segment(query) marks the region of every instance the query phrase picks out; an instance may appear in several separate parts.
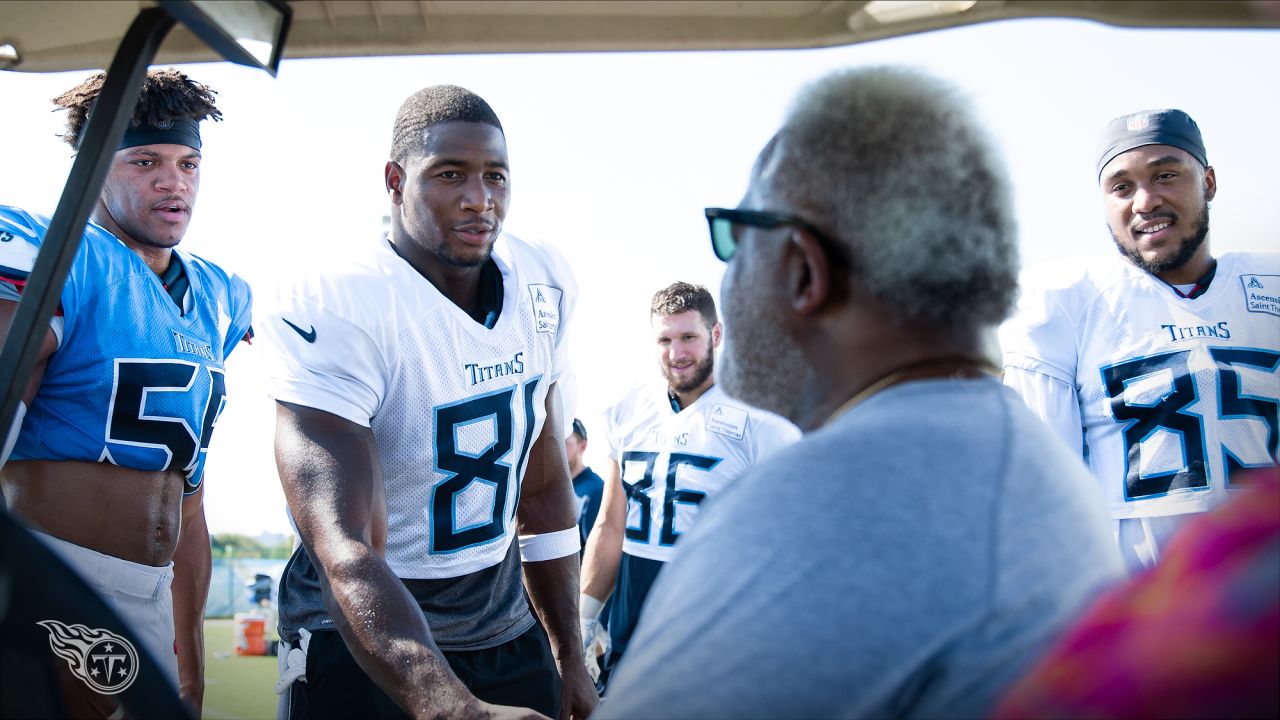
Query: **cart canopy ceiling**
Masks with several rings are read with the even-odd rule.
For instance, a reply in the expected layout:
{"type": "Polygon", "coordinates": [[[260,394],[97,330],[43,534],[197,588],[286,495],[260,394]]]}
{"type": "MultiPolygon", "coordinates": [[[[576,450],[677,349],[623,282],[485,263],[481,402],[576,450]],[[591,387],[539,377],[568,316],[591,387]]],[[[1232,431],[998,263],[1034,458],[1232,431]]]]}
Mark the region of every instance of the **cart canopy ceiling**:
{"type": "MultiPolygon", "coordinates": [[[[622,0],[603,1],[525,0],[288,0],[294,14],[285,49],[285,59],[401,55],[567,51],[654,51],[822,47],[848,44],[992,20],[1028,17],[1074,17],[1124,26],[1222,28],[1280,28],[1280,0],[1182,0],[1177,2],[1121,1],[1076,2],[1047,0],[622,0]]],[[[105,68],[138,10],[155,4],[147,0],[10,0],[0,3],[0,68],[34,73],[105,68]]],[[[170,33],[155,62],[160,64],[218,61],[213,51],[180,26],[170,33]]]]}

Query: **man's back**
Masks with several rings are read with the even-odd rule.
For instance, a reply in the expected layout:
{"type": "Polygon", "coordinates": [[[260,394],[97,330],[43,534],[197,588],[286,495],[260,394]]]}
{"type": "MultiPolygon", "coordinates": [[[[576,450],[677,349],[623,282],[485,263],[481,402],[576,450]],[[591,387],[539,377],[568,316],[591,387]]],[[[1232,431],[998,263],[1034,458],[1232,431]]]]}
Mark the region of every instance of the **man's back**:
{"type": "Polygon", "coordinates": [[[979,716],[1072,612],[1121,571],[1087,472],[1010,393],[991,380],[919,382],[887,390],[748,473],[719,499],[685,541],[682,553],[660,578],[601,712],[601,717],[758,717],[979,716]],[[680,643],[691,635],[700,638],[695,646],[680,643]]]}
{"type": "Polygon", "coordinates": [[[799,438],[799,431],[782,418],[735,401],[714,384],[692,404],[675,413],[663,384],[647,383],[633,388],[624,398],[605,412],[611,454],[617,456],[627,497],[627,521],[622,549],[624,554],[608,620],[612,646],[616,655],[625,652],[650,590],[662,567],[680,554],[679,540],[694,527],[701,510],[755,465],[799,438]]]}

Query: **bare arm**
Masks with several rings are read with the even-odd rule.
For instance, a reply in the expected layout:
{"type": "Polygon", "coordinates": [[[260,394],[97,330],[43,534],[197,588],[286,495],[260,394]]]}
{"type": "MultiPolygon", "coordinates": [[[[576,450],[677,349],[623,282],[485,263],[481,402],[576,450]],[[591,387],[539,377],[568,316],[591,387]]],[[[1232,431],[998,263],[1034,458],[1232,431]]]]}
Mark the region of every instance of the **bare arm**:
{"type": "MultiPolygon", "coordinates": [[[[38,352],[37,359],[12,423],[9,427],[0,427],[0,469],[3,468],[16,441],[25,415],[24,407],[30,404],[37,393],[50,357],[57,347],[57,338],[51,327],[46,333],[38,352]]],[[[0,300],[0,343],[6,339],[18,305],[17,301],[7,300],[0,300]]],[[[3,476],[0,474],[0,484],[3,484],[3,476]]]]}
{"type": "Polygon", "coordinates": [[[285,495],[307,552],[315,563],[323,585],[325,606],[357,664],[388,696],[414,717],[454,717],[483,715],[484,706],[467,690],[445,662],[415,601],[385,562],[386,510],[376,444],[370,429],[322,411],[286,403],[277,403],[276,460],[285,495]]]}
{"type": "MultiPolygon", "coordinates": [[[[577,594],[579,562],[577,552],[554,560],[524,563],[524,575],[531,603],[546,629],[562,680],[561,718],[586,718],[598,702],[593,683],[587,675],[583,659],[578,620],[577,594]]],[[[561,434],[564,428],[557,386],[552,385],[546,401],[547,417],[542,430],[531,451],[529,463],[522,483],[518,519],[520,535],[540,534],[576,528],[575,501],[561,434]]]]}
{"type": "Polygon", "coordinates": [[[181,527],[178,545],[174,556],[173,609],[179,676],[179,695],[191,705],[197,717],[201,712],[204,686],[204,646],[203,627],[204,611],[208,595],[212,563],[210,542],[203,505],[203,482],[197,491],[183,498],[181,527]]]}
{"type": "Polygon", "coordinates": [[[595,524],[589,536],[583,562],[582,592],[602,602],[608,599],[614,588],[621,558],[626,520],[626,503],[620,477],[620,469],[617,461],[611,459],[605,469],[601,507],[595,524]]]}
{"type": "MultiPolygon", "coordinates": [[[[53,330],[49,329],[46,333],[37,356],[37,360],[23,396],[23,401],[29,404],[34,397],[41,383],[48,360],[57,347],[57,338],[53,330]]],[[[18,306],[17,302],[10,300],[0,300],[0,342],[6,338],[18,306]]]]}

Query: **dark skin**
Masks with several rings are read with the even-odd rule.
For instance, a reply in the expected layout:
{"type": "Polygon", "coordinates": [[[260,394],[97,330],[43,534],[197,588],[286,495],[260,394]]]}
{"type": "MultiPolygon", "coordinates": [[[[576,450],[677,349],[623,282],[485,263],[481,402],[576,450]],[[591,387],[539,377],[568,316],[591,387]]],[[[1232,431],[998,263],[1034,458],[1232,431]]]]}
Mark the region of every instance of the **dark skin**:
{"type": "Polygon", "coordinates": [[[285,495],[301,537],[320,574],[326,608],[360,668],[402,708],[414,717],[524,717],[511,709],[489,706],[474,698],[450,670],[430,634],[419,607],[384,561],[387,517],[377,446],[370,429],[322,411],[286,403],[277,403],[276,459],[285,495]]]}
{"type": "MultiPolygon", "coordinates": [[[[1168,260],[1175,256],[1182,240],[1193,232],[1192,227],[1207,203],[1216,197],[1216,171],[1211,167],[1204,167],[1183,149],[1162,145],[1150,145],[1133,149],[1114,158],[1103,170],[1100,184],[1108,225],[1117,242],[1128,251],[1137,252],[1148,262],[1168,260]]],[[[1208,273],[1214,262],[1207,240],[1183,265],[1156,273],[1161,280],[1174,285],[1194,283],[1208,273]]]]}
{"type": "MultiPolygon", "coordinates": [[[[805,229],[786,226],[772,229],[743,228],[744,242],[726,273],[726,285],[751,289],[752,300],[777,310],[775,321],[798,347],[813,371],[805,374],[806,384],[799,389],[795,415],[788,418],[806,433],[824,425],[845,401],[897,370],[911,367],[898,381],[941,376],[980,376],[984,367],[992,365],[992,328],[939,327],[924,323],[890,322],[894,314],[874,297],[859,280],[856,273],[834,258],[821,240],[805,229]]],[[[772,209],[813,218],[819,213],[774,185],[768,146],[757,166],[742,206],[772,209]]],[[[726,303],[734,296],[725,292],[726,303]]]]}
{"type": "MultiPolygon", "coordinates": [[[[547,631],[553,654],[562,679],[561,718],[587,718],[598,703],[594,685],[586,672],[582,652],[578,614],[579,559],[577,552],[558,559],[523,563],[524,581],[533,607],[547,631]]],[[[522,495],[517,514],[519,535],[541,534],[576,527],[576,502],[562,439],[558,430],[565,426],[557,387],[553,385],[547,397],[547,418],[531,453],[531,459],[521,486],[522,495]]]]}
{"type": "MultiPolygon", "coordinates": [[[[319,567],[327,610],[359,665],[399,706],[415,717],[538,717],[533,711],[487,704],[474,697],[448,667],[416,602],[384,561],[387,513],[376,443],[371,430],[321,411],[279,402],[276,443],[277,463],[286,496],[308,551],[319,567]]],[[[474,317],[479,305],[480,273],[501,230],[509,194],[505,141],[498,129],[480,123],[449,123],[428,128],[421,153],[385,165],[386,187],[393,206],[391,240],[396,252],[454,303],[474,317]]],[[[577,618],[577,555],[554,560],[524,564],[525,583],[534,609],[545,627],[562,679],[562,718],[586,718],[598,702],[582,661],[577,618]]],[[[547,393],[545,426],[531,449],[517,512],[519,534],[539,534],[575,527],[574,498],[559,428],[564,425],[554,384],[547,393]]]]}
{"type": "MultiPolygon", "coordinates": [[[[159,567],[174,561],[173,599],[181,697],[199,712],[203,694],[203,616],[211,571],[210,544],[202,502],[203,489],[185,497],[182,471],[143,471],[105,463],[66,461],[16,461],[5,464],[0,476],[7,507],[38,530],[80,546],[132,562],[159,567]]],[[[169,269],[173,249],[184,235],[199,187],[199,152],[185,146],[160,143],[117,151],[91,218],[126,244],[158,275],[169,269]]],[[[29,406],[35,398],[48,363],[58,344],[51,329],[43,340],[23,399],[29,406]]],[[[18,304],[13,301],[0,301],[0,338],[7,334],[18,304]]]]}

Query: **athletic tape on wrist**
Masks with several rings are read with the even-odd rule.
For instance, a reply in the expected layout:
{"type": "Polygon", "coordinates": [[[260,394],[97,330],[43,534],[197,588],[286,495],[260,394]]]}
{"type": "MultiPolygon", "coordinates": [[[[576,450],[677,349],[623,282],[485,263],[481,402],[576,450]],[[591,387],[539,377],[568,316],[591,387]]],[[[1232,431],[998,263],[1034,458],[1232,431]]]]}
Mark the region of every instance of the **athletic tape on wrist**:
{"type": "Polygon", "coordinates": [[[604,602],[586,593],[581,593],[579,601],[580,618],[584,620],[596,620],[603,608],[604,602]]]}
{"type": "Polygon", "coordinates": [[[577,526],[563,530],[533,535],[521,535],[518,539],[523,562],[536,562],[561,558],[576,553],[581,547],[579,531],[577,526]]]}

